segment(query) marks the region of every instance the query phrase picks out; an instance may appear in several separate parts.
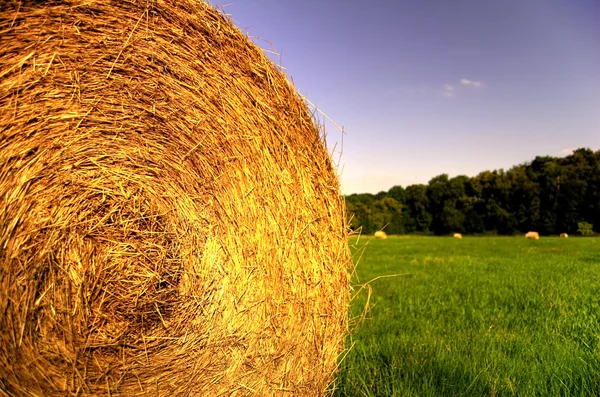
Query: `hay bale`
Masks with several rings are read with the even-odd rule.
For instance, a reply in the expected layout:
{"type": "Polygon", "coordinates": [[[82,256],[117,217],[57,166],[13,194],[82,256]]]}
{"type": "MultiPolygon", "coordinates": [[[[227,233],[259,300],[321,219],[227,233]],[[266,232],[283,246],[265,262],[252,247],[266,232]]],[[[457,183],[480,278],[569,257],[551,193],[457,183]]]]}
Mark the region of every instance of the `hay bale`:
{"type": "Polygon", "coordinates": [[[530,239],[539,240],[540,237],[538,232],[533,231],[529,231],[529,232],[525,234],[525,238],[530,239]]]}
{"type": "Polygon", "coordinates": [[[0,4],[0,347],[0,389],[9,395],[161,396],[272,395],[322,396],[331,384],[347,331],[349,257],[344,212],[338,181],[319,130],[297,92],[256,46],[218,12],[203,2],[191,0],[23,2],[15,1],[0,4]]]}
{"type": "Polygon", "coordinates": [[[378,239],[385,239],[387,238],[387,234],[383,231],[381,230],[374,232],[374,237],[378,239]]]}
{"type": "Polygon", "coordinates": [[[462,237],[462,234],[458,233],[454,233],[453,238],[458,239],[462,239],[463,235],[462,237]]]}
{"type": "Polygon", "coordinates": [[[568,238],[568,234],[566,233],[561,233],[560,236],[561,239],[564,239],[568,238]]]}

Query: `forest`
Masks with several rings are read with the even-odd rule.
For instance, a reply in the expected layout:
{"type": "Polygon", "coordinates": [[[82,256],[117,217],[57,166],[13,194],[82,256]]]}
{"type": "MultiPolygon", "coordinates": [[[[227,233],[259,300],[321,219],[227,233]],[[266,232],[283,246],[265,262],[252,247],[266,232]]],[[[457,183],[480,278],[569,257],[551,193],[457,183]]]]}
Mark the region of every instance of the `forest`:
{"type": "Polygon", "coordinates": [[[451,178],[446,174],[435,176],[426,184],[418,184],[405,187],[396,186],[376,194],[365,193],[345,195],[346,206],[351,228],[364,234],[370,234],[382,229],[388,234],[404,234],[417,233],[443,235],[456,232],[468,234],[493,234],[508,235],[536,231],[543,235],[550,235],[564,233],[585,235],[600,231],[600,150],[596,151],[586,148],[582,148],[565,157],[538,156],[532,161],[504,170],[484,171],[473,177],[461,175],[451,178]]]}

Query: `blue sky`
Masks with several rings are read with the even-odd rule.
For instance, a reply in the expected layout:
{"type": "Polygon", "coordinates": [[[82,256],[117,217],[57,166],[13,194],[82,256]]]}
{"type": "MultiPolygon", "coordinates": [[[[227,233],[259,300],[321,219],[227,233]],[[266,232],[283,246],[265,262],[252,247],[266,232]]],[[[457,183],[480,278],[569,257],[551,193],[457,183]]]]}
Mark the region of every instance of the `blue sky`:
{"type": "Polygon", "coordinates": [[[214,4],[230,15],[236,25],[249,34],[261,48],[277,50],[289,77],[300,92],[345,130],[345,136],[330,123],[325,123],[330,147],[344,148],[339,165],[343,193],[376,192],[398,185],[425,183],[440,173],[474,175],[486,169],[509,168],[540,155],[560,156],[577,147],[600,149],[600,2],[596,0],[573,0],[433,1],[373,0],[369,2],[348,0],[212,0],[214,4]]]}

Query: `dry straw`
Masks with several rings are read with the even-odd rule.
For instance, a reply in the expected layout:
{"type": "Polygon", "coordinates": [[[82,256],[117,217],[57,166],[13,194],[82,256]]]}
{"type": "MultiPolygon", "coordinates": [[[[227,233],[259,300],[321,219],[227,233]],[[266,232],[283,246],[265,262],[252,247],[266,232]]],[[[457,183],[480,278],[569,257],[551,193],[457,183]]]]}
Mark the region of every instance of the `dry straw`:
{"type": "Polygon", "coordinates": [[[319,130],[297,92],[262,52],[218,12],[203,2],[190,0],[66,1],[41,2],[0,0],[0,394],[12,396],[85,395],[162,396],[208,396],[251,395],[320,396],[329,392],[347,331],[348,277],[349,259],[344,211],[337,178],[319,130]]]}

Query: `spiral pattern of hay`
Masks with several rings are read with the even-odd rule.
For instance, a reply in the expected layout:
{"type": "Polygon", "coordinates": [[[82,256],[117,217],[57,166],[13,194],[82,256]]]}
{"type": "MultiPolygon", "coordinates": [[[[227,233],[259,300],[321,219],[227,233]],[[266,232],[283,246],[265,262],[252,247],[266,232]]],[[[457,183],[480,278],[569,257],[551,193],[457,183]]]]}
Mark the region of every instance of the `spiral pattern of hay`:
{"type": "Polygon", "coordinates": [[[223,16],[204,2],[189,0],[0,1],[0,331],[0,395],[122,395],[126,396],[327,395],[347,331],[348,271],[349,261],[343,205],[338,182],[321,135],[303,101],[284,77],[250,41],[223,16]]]}

